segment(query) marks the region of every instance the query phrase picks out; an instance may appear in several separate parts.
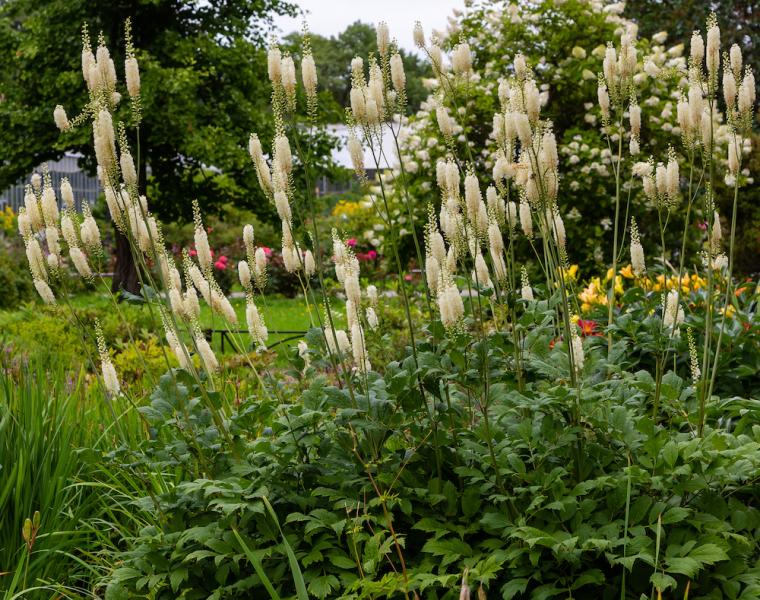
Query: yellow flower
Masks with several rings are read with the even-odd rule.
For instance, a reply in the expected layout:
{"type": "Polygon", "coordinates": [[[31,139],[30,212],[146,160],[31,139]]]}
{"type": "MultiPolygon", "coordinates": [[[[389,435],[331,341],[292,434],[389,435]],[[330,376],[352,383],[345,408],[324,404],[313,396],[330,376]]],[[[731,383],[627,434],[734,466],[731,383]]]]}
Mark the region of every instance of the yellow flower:
{"type": "Polygon", "coordinates": [[[351,202],[344,200],[339,200],[336,204],[332,211],[332,215],[338,217],[349,217],[361,212],[362,208],[360,202],[351,202]]]}
{"type": "Polygon", "coordinates": [[[734,318],[733,317],[736,311],[732,304],[731,306],[730,304],[727,308],[722,308],[720,309],[720,313],[725,315],[730,318],[734,318]]]}
{"type": "Polygon", "coordinates": [[[590,310],[591,306],[596,304],[606,306],[608,302],[606,293],[601,284],[599,277],[593,277],[589,284],[578,296],[582,303],[584,312],[588,312],[590,310]]]}
{"type": "Polygon", "coordinates": [[[10,206],[6,206],[0,215],[2,225],[2,229],[9,233],[15,229],[15,222],[16,216],[13,210],[10,206]]]}
{"type": "Polygon", "coordinates": [[[578,324],[576,323],[580,320],[580,316],[577,314],[573,314],[570,319],[570,322],[573,324],[578,324]]]}
{"type": "Polygon", "coordinates": [[[615,279],[615,284],[614,288],[615,294],[621,295],[624,293],[623,282],[622,278],[619,274],[615,279]]]}
{"type": "Polygon", "coordinates": [[[634,279],[635,277],[632,268],[630,264],[620,270],[620,273],[624,278],[629,279],[634,279]]]}
{"type": "Polygon", "coordinates": [[[612,268],[609,268],[606,274],[605,278],[605,282],[606,282],[610,281],[613,275],[613,271],[612,268]]]}

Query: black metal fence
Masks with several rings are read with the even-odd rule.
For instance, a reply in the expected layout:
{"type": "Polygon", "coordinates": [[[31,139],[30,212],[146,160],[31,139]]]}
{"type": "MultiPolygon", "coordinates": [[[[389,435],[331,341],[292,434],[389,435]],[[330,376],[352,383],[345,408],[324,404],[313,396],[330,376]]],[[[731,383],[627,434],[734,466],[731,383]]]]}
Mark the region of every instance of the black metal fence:
{"type": "MultiPolygon", "coordinates": [[[[214,334],[219,334],[221,342],[221,351],[224,352],[226,342],[230,344],[234,349],[234,345],[229,336],[232,334],[247,334],[248,330],[209,329],[204,329],[204,334],[207,341],[212,342],[214,334]]],[[[285,335],[286,337],[266,346],[269,350],[289,341],[301,338],[307,333],[306,331],[292,330],[273,330],[268,330],[269,335],[285,335]]]]}
{"type": "MultiPolygon", "coordinates": [[[[81,212],[82,202],[86,201],[93,205],[101,191],[97,178],[88,174],[80,168],[78,163],[80,155],[72,153],[68,153],[59,160],[47,162],[53,186],[57,191],[64,176],[68,178],[73,190],[77,210],[81,212]]],[[[30,182],[31,173],[26,177],[20,180],[14,185],[0,193],[0,210],[9,205],[16,213],[23,204],[26,185],[30,182]]],[[[41,167],[35,171],[42,174],[41,167]]]]}

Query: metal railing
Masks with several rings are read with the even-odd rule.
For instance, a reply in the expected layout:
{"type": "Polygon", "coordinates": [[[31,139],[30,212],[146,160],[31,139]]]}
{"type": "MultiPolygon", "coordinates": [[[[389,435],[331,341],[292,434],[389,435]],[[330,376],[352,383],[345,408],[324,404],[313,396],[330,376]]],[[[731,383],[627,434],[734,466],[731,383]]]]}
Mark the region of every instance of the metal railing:
{"type": "MultiPolygon", "coordinates": [[[[214,334],[219,334],[221,341],[221,351],[224,352],[225,346],[225,340],[234,348],[231,338],[229,338],[230,334],[247,334],[248,330],[209,329],[204,329],[204,335],[207,341],[212,342],[214,334]]],[[[284,335],[289,336],[267,345],[267,349],[271,349],[281,344],[303,337],[307,332],[298,330],[273,330],[268,330],[269,335],[284,335]]]]}

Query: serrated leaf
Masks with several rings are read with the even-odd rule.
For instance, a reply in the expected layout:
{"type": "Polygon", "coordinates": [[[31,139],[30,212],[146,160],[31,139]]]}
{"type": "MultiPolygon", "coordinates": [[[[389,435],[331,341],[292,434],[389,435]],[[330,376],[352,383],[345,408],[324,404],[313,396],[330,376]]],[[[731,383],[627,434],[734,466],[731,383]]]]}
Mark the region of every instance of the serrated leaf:
{"type": "Polygon", "coordinates": [[[630,506],[629,525],[635,525],[641,520],[650,509],[653,501],[647,496],[640,496],[630,506]]]}
{"type": "Polygon", "coordinates": [[[695,559],[688,557],[672,557],[668,559],[668,567],[666,570],[670,573],[675,573],[685,575],[690,578],[694,577],[701,567],[701,564],[695,559]]]}
{"type": "Polygon", "coordinates": [[[524,462],[515,454],[509,454],[508,459],[510,465],[516,473],[523,475],[526,473],[526,467],[524,462]]]}
{"type": "Polygon", "coordinates": [[[197,561],[216,556],[216,553],[209,550],[196,550],[184,557],[183,562],[197,561]]]}
{"type": "Polygon", "coordinates": [[[462,557],[468,557],[472,555],[472,548],[464,541],[454,538],[437,540],[430,540],[424,545],[422,550],[435,556],[439,556],[443,557],[442,564],[445,565],[462,557]]]}
{"type": "Polygon", "coordinates": [[[186,568],[182,567],[182,568],[175,569],[171,572],[170,577],[170,584],[173,591],[176,592],[179,588],[180,584],[187,578],[188,572],[186,568]]]}
{"type": "Polygon", "coordinates": [[[597,569],[591,569],[583,573],[573,581],[571,588],[574,590],[586,585],[591,584],[601,585],[605,582],[605,577],[601,570],[597,569]]]}
{"type": "Polygon", "coordinates": [[[311,578],[308,587],[309,592],[318,598],[324,598],[328,597],[333,589],[337,589],[339,585],[339,580],[333,575],[325,575],[311,578]]]}
{"type": "Polygon", "coordinates": [[[678,458],[679,452],[677,444],[673,441],[671,441],[666,444],[662,450],[662,455],[664,459],[668,466],[672,468],[675,464],[678,458]]]}
{"type": "Polygon", "coordinates": [[[728,560],[729,557],[725,551],[714,543],[706,543],[696,548],[689,553],[688,557],[704,564],[711,565],[719,561],[728,560]]]}
{"type": "Polygon", "coordinates": [[[662,524],[664,525],[677,523],[682,521],[688,517],[691,512],[690,510],[682,507],[672,507],[663,513],[662,518],[662,524]]]}
{"type": "Polygon", "coordinates": [[[462,511],[465,517],[468,519],[472,518],[479,511],[481,503],[479,491],[476,487],[472,486],[473,487],[468,487],[462,496],[462,511]]]}
{"type": "Polygon", "coordinates": [[[527,588],[529,581],[527,578],[520,578],[516,579],[513,579],[501,587],[502,597],[505,600],[510,600],[518,594],[524,593],[527,588]]]}
{"type": "Polygon", "coordinates": [[[329,552],[328,557],[332,565],[337,567],[343,569],[351,570],[356,568],[356,564],[354,560],[350,559],[348,556],[337,551],[334,551],[330,553],[329,552]]]}
{"type": "Polygon", "coordinates": [[[444,533],[448,530],[440,522],[432,518],[426,517],[419,520],[412,528],[425,532],[430,533],[444,533]]]}
{"type": "Polygon", "coordinates": [[[502,513],[492,512],[488,512],[480,519],[480,523],[488,530],[500,533],[511,525],[507,516],[502,513]]]}
{"type": "Polygon", "coordinates": [[[557,540],[548,533],[533,527],[522,527],[515,530],[513,536],[523,540],[530,546],[540,545],[551,548],[556,544],[557,540]]]}
{"type": "Polygon", "coordinates": [[[664,591],[672,587],[674,590],[677,586],[677,583],[675,579],[663,573],[658,572],[651,575],[650,581],[655,588],[660,591],[664,591]]]}
{"type": "Polygon", "coordinates": [[[535,589],[532,593],[531,598],[537,600],[544,600],[556,596],[565,592],[565,590],[558,588],[552,584],[545,584],[535,589]]]}

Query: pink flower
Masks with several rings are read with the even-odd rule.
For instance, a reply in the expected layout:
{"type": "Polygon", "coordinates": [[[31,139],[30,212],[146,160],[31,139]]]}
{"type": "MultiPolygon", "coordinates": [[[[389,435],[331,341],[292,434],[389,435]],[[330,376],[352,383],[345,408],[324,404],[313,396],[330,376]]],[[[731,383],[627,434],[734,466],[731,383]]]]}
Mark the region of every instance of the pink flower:
{"type": "Polygon", "coordinates": [[[352,248],[356,246],[357,241],[355,238],[351,238],[346,241],[346,243],[349,247],[353,247],[352,248]]]}
{"type": "Polygon", "coordinates": [[[226,263],[228,259],[228,257],[224,255],[220,255],[219,259],[218,260],[226,263]]]}
{"type": "Polygon", "coordinates": [[[404,280],[408,282],[412,281],[413,280],[413,276],[411,274],[407,274],[404,276],[404,280]]]}
{"type": "Polygon", "coordinates": [[[367,256],[369,260],[374,260],[376,259],[378,255],[377,251],[373,250],[369,250],[367,253],[367,256]]]}
{"type": "Polygon", "coordinates": [[[189,254],[192,258],[193,257],[197,256],[197,251],[195,249],[191,249],[189,252],[189,254]]]}
{"type": "Polygon", "coordinates": [[[214,267],[219,270],[224,270],[228,267],[226,261],[219,260],[214,263],[214,267]]]}
{"type": "Polygon", "coordinates": [[[697,225],[699,229],[703,231],[707,230],[708,225],[707,222],[698,222],[697,225]]]}
{"type": "Polygon", "coordinates": [[[262,246],[264,253],[265,254],[267,258],[271,258],[272,254],[272,252],[271,248],[264,246],[262,246]]]}

